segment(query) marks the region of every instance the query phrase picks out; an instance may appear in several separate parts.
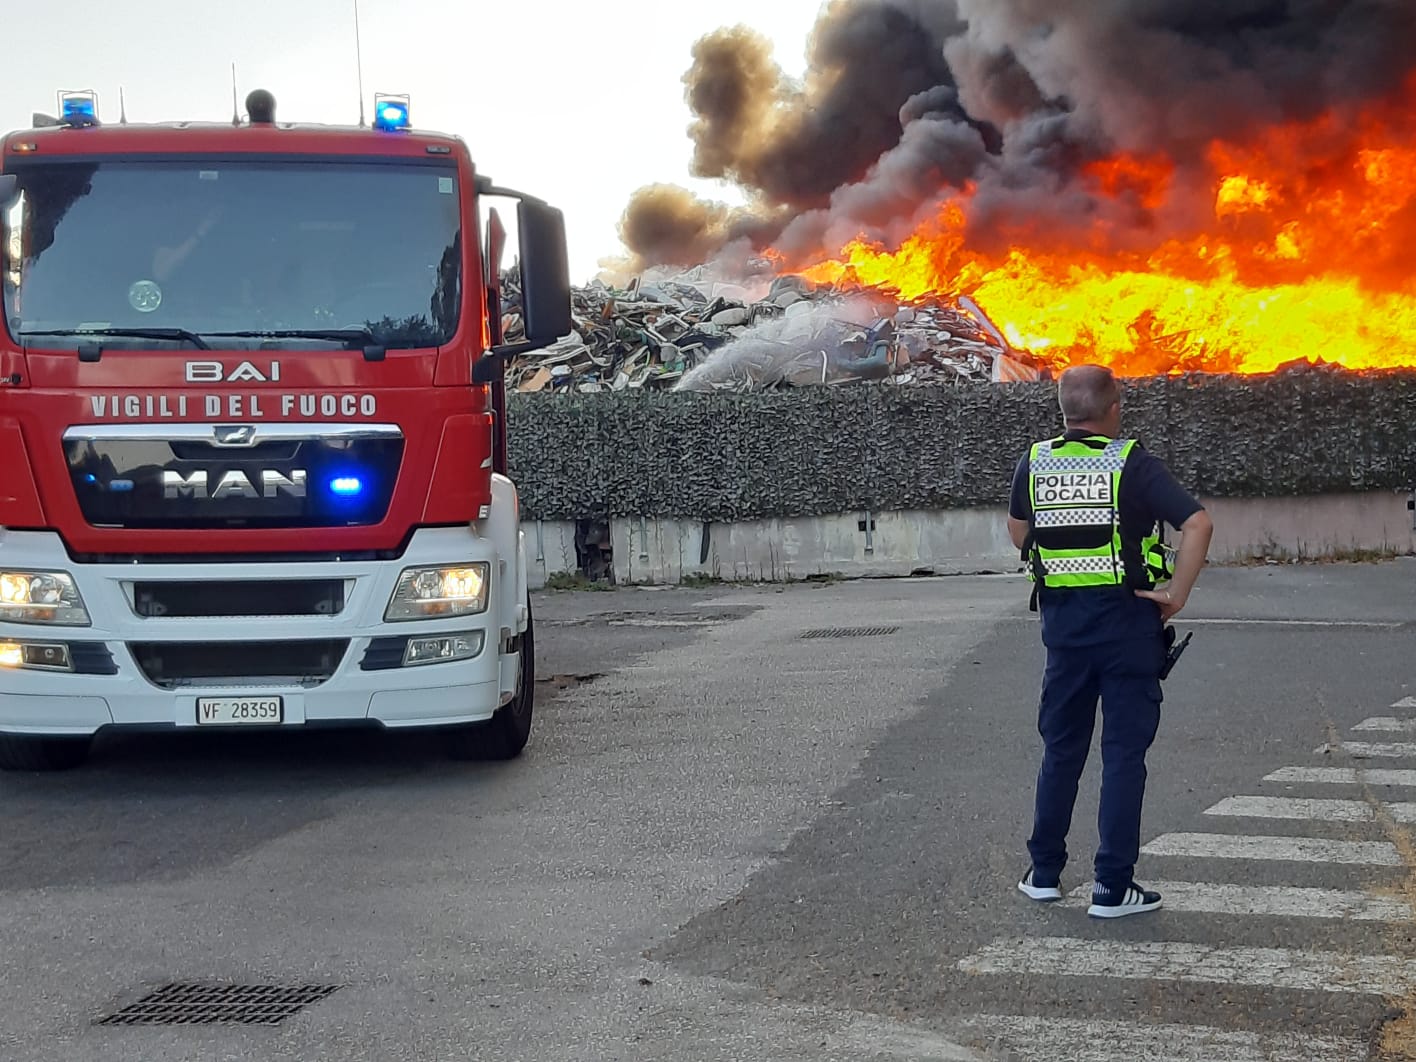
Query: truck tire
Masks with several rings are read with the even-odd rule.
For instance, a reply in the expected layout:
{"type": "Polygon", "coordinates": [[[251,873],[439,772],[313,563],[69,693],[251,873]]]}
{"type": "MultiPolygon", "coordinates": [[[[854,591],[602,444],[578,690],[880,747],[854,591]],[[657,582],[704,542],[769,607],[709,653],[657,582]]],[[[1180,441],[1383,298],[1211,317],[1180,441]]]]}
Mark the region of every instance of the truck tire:
{"type": "Polygon", "coordinates": [[[59,771],[75,768],[83,764],[88,756],[91,742],[90,738],[44,738],[14,735],[0,735],[0,770],[13,771],[59,771]]]}
{"type": "Polygon", "coordinates": [[[513,759],[520,755],[528,742],[532,727],[535,687],[534,622],[530,614],[529,602],[527,627],[521,638],[520,666],[517,693],[511,701],[497,710],[490,720],[464,727],[458,727],[449,735],[448,752],[452,759],[493,761],[513,759]]]}

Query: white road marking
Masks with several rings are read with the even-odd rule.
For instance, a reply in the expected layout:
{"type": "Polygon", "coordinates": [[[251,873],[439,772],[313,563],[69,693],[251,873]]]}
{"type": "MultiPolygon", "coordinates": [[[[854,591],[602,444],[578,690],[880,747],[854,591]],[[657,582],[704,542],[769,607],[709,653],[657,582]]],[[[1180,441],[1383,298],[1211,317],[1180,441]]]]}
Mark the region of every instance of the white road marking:
{"type": "Polygon", "coordinates": [[[1409,732],[1416,731],[1416,719],[1398,719],[1394,717],[1374,717],[1365,720],[1355,725],[1352,730],[1361,731],[1409,732]]]}
{"type": "Polygon", "coordinates": [[[998,941],[959,961],[958,968],[969,973],[1119,978],[1129,980],[1161,980],[1296,990],[1398,996],[1411,989],[1416,969],[1405,957],[1390,955],[1356,955],[1337,952],[1268,948],[1224,948],[1185,942],[1110,941],[1060,937],[1039,937],[998,941]]]}
{"type": "Polygon", "coordinates": [[[1318,754],[1340,751],[1357,757],[1416,758],[1416,743],[1375,743],[1344,741],[1335,746],[1328,745],[1320,746],[1313,751],[1318,754]]]}
{"type": "MultiPolygon", "coordinates": [[[[985,1062],[976,1049],[954,1041],[962,1030],[952,1028],[948,1037],[925,1027],[884,1019],[846,1015],[846,1027],[834,1032],[828,1031],[823,1034],[820,1046],[823,1054],[829,1053],[834,1057],[851,1057],[876,1060],[893,1059],[907,1062],[985,1062]]],[[[790,1019],[795,1018],[803,1023],[820,1024],[823,1015],[806,1007],[782,1008],[790,1019]]],[[[964,1028],[964,1032],[977,1033],[972,1028],[964,1028]]]]}
{"type": "Polygon", "coordinates": [[[1401,866],[1402,860],[1394,845],[1384,841],[1350,841],[1294,837],[1233,835],[1197,833],[1172,833],[1163,835],[1143,847],[1143,853],[1152,855],[1231,859],[1318,862],[1383,866],[1401,866]]]}
{"type": "Polygon", "coordinates": [[[1018,1062],[1242,1062],[1359,1062],[1369,1057],[1365,1043],[1337,1038],[1230,1031],[1201,1026],[986,1015],[964,1023],[986,1038],[1001,1036],[1018,1062]]]}
{"type": "MultiPolygon", "coordinates": [[[[1375,821],[1375,808],[1364,800],[1255,796],[1237,796],[1224,799],[1205,811],[1206,815],[1354,823],[1375,821]]],[[[1416,823],[1416,802],[1391,802],[1381,805],[1395,822],[1416,823]]]]}
{"type": "Polygon", "coordinates": [[[1402,769],[1366,769],[1319,767],[1284,767],[1265,776],[1264,781],[1301,783],[1350,784],[1368,783],[1372,785],[1395,786],[1416,786],[1416,770],[1402,769]]]}
{"type": "Polygon", "coordinates": [[[1392,704],[1390,707],[1394,709],[1409,709],[1416,708],[1416,697],[1406,697],[1392,704]]]}
{"type": "MultiPolygon", "coordinates": [[[[1281,886],[1246,886],[1227,884],[1147,880],[1146,887],[1161,892],[1165,910],[1231,915],[1322,918],[1347,920],[1404,922],[1413,919],[1411,904],[1397,899],[1375,896],[1364,892],[1281,886]]],[[[1070,895],[1074,901],[1088,902],[1092,887],[1088,884],[1076,888],[1070,895]]]]}
{"type": "Polygon", "coordinates": [[[1397,629],[1407,625],[1405,621],[1343,620],[1314,620],[1271,618],[1187,618],[1177,621],[1183,625],[1250,626],[1316,627],[1321,628],[1356,628],[1397,629]]]}

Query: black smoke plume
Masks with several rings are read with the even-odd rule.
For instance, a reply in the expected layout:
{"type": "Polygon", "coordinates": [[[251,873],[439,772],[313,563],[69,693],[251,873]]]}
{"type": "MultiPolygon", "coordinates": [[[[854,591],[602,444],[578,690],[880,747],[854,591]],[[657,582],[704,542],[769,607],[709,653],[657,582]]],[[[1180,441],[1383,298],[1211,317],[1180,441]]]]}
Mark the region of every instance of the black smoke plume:
{"type": "Polygon", "coordinates": [[[701,263],[728,246],[775,246],[790,254],[829,253],[861,233],[891,243],[907,234],[953,190],[972,185],[971,237],[986,243],[993,218],[1063,239],[1069,229],[1113,220],[1107,231],[1136,234],[1175,224],[1201,206],[1198,181],[1207,146],[1219,139],[1241,141],[1259,128],[1333,111],[1340,115],[1397,92],[1416,69],[1416,0],[830,0],[809,36],[807,77],[796,85],[773,63],[767,41],[742,26],[716,31],[697,42],[684,83],[692,113],[693,175],[729,179],[743,190],[749,206],[735,211],[659,184],[636,192],[622,217],[621,236],[639,265],[701,263]],[[1120,152],[1168,158],[1176,168],[1175,193],[1160,207],[1096,194],[1076,178],[1084,165],[1120,152]]]}

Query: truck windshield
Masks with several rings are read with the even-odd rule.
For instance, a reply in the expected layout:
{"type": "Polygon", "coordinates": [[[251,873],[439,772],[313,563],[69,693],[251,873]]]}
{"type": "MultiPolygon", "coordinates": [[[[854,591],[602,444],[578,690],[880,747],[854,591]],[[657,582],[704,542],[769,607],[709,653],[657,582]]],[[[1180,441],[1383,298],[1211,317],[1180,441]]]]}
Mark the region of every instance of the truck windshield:
{"type": "Polygon", "coordinates": [[[105,350],[190,344],[192,335],[226,349],[376,344],[397,349],[445,344],[455,332],[461,297],[461,242],[456,165],[332,161],[221,160],[191,161],[29,161],[14,167],[21,195],[1,217],[0,262],[7,325],[13,338],[32,346],[65,349],[89,338],[74,332],[101,333],[105,350]]]}

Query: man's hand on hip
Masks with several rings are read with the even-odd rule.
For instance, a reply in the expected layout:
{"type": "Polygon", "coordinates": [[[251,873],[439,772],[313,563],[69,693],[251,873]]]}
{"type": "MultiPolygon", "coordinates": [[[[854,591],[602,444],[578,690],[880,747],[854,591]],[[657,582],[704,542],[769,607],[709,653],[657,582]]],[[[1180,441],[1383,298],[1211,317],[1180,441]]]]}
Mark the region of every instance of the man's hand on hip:
{"type": "Polygon", "coordinates": [[[1185,604],[1185,599],[1176,598],[1171,590],[1165,589],[1139,590],[1135,591],[1136,596],[1154,601],[1159,605],[1163,624],[1167,623],[1182,610],[1185,604]]]}

